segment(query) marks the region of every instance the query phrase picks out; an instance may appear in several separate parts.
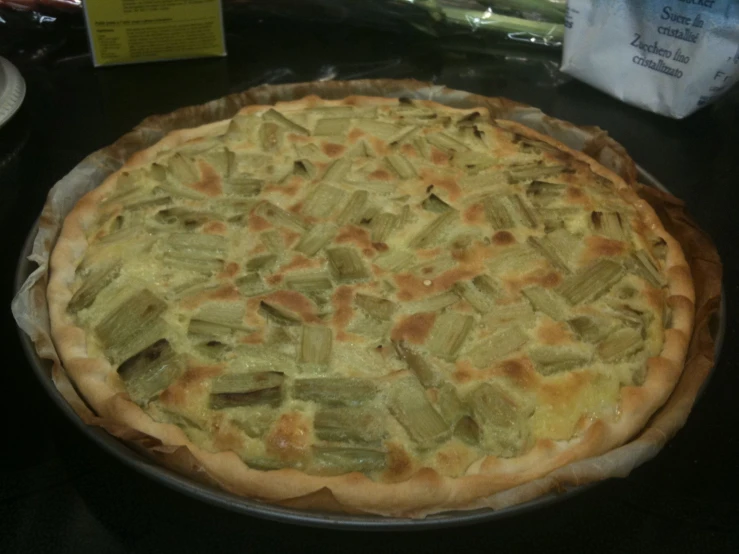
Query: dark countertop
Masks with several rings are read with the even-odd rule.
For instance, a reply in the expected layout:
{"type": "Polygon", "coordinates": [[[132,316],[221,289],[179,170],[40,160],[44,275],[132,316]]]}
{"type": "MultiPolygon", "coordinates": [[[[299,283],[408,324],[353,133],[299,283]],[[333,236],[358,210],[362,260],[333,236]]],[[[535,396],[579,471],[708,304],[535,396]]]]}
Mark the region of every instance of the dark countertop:
{"type": "Polygon", "coordinates": [[[724,351],[710,383],[683,429],[654,460],[633,471],[629,478],[607,481],[563,502],[521,515],[462,528],[416,532],[374,533],[319,530],[265,521],[208,506],[145,478],[100,449],[66,419],[42,389],[23,354],[9,310],[3,316],[6,355],[2,383],[3,455],[0,459],[0,551],[17,553],[306,551],[368,553],[383,550],[437,552],[487,551],[636,553],[739,552],[739,447],[736,399],[739,389],[736,311],[739,261],[732,251],[739,235],[735,210],[739,204],[739,97],[738,92],[685,120],[675,121],[626,106],[584,85],[557,74],[546,54],[522,60],[520,53],[487,57],[442,53],[427,40],[340,28],[313,28],[309,34],[283,22],[256,21],[229,35],[229,58],[93,69],[87,56],[70,50],[42,63],[20,65],[29,87],[24,108],[0,134],[0,224],[2,228],[2,288],[5,307],[12,300],[12,276],[23,241],[41,207],[48,189],[86,155],[114,141],[148,115],[210,100],[264,82],[290,82],[327,78],[412,77],[491,96],[499,95],[535,105],[558,118],[602,127],[625,146],[635,159],[685,201],[700,224],[713,236],[724,259],[728,322],[724,351]],[[22,151],[8,162],[4,160],[13,149],[22,151]]]}

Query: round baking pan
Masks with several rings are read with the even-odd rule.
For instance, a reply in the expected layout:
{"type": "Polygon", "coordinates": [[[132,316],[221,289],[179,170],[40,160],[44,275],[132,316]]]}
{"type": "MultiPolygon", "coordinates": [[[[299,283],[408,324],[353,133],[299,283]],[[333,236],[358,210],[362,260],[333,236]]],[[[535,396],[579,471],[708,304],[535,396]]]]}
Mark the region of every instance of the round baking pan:
{"type": "MultiPolygon", "coordinates": [[[[485,509],[437,514],[422,519],[396,518],[368,515],[354,515],[302,510],[277,506],[240,496],[195,481],[157,464],[130,448],[123,442],[109,434],[104,429],[85,424],[64,399],[51,380],[51,362],[38,356],[28,335],[20,331],[22,345],[36,375],[44,388],[64,414],[86,435],[106,451],[134,469],[170,488],[207,503],[248,515],[276,521],[326,528],[366,530],[404,530],[447,527],[465,525],[516,515],[558,502],[591,488],[598,482],[570,488],[562,492],[552,493],[521,504],[497,510],[485,509]]],[[[29,259],[37,229],[36,224],[27,237],[19,262],[15,278],[16,292],[36,267],[29,259]]],[[[723,294],[715,332],[716,363],[722,346],[725,330],[725,300],[723,294]]],[[[639,181],[665,191],[668,190],[651,175],[639,167],[639,181]]]]}

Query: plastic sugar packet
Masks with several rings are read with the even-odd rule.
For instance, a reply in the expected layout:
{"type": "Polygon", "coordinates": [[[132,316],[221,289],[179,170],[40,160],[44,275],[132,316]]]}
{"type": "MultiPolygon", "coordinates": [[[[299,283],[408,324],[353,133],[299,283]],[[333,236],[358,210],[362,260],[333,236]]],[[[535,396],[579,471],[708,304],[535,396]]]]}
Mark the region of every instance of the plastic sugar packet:
{"type": "Polygon", "coordinates": [[[627,103],[674,118],[683,118],[718,98],[739,80],[739,0],[569,0],[561,70],[627,103]]]}

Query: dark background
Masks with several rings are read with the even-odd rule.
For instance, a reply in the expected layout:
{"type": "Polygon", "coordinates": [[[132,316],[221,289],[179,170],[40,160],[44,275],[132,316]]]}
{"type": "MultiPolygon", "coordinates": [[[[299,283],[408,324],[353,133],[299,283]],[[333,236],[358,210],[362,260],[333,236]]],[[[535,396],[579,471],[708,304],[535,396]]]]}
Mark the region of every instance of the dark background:
{"type": "Polygon", "coordinates": [[[14,553],[303,551],[368,553],[382,551],[430,552],[499,551],[586,553],[739,552],[739,471],[737,345],[737,260],[734,255],[739,187],[739,95],[736,90],[718,103],[682,121],[674,121],[627,106],[556,72],[556,55],[533,50],[486,55],[452,52],[420,36],[314,24],[307,30],[297,24],[271,19],[249,21],[228,34],[228,58],[93,69],[81,35],[56,46],[52,55],[37,56],[19,49],[11,55],[27,80],[28,92],[24,107],[0,132],[0,232],[2,239],[3,358],[0,385],[3,454],[0,458],[0,551],[14,553]],[[114,141],[147,116],[206,101],[265,82],[293,82],[329,78],[374,78],[412,77],[491,96],[504,96],[534,105],[558,118],[602,127],[626,147],[635,160],[686,201],[690,211],[715,240],[724,259],[728,322],[724,350],[710,383],[683,429],[655,459],[634,471],[628,478],[608,481],[557,504],[517,516],[459,528],[410,532],[378,533],[319,530],[260,520],[202,504],[139,474],[99,448],[64,417],[39,384],[23,354],[8,307],[13,294],[13,275],[23,240],[40,211],[49,188],[89,153],[114,141]]]}

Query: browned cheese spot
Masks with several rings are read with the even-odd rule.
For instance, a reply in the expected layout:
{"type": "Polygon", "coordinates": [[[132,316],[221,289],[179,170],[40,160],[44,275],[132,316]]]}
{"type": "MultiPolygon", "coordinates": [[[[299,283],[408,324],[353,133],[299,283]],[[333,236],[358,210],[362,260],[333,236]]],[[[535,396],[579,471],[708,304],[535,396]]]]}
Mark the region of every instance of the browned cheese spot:
{"type": "Polygon", "coordinates": [[[348,134],[348,138],[349,142],[353,144],[354,143],[363,137],[366,134],[362,130],[357,128],[353,128],[348,134]]]}
{"type": "Polygon", "coordinates": [[[454,381],[460,384],[463,384],[471,381],[478,377],[480,372],[474,368],[469,360],[457,360],[455,363],[455,370],[452,375],[454,381]]]}
{"type": "Polygon", "coordinates": [[[352,243],[361,249],[372,249],[372,243],[369,232],[365,229],[352,225],[346,225],[342,227],[334,241],[337,244],[352,243]]]}
{"type": "Polygon", "coordinates": [[[218,221],[212,221],[207,224],[203,227],[203,231],[205,234],[218,235],[225,235],[228,229],[225,223],[218,221]]]}
{"type": "Polygon", "coordinates": [[[299,413],[293,412],[282,414],[272,427],[266,438],[265,443],[266,449],[268,453],[285,461],[295,461],[301,459],[307,454],[310,444],[309,422],[305,416],[299,413]]]}
{"type": "Polygon", "coordinates": [[[485,213],[484,206],[480,203],[475,203],[467,208],[463,213],[463,221],[468,224],[476,224],[480,225],[485,223],[485,213]]]}
{"type": "Polygon", "coordinates": [[[388,458],[388,469],[383,473],[384,481],[391,482],[402,481],[410,477],[414,470],[414,465],[411,457],[401,444],[393,442],[387,444],[388,458]]]}
{"type": "Polygon", "coordinates": [[[207,294],[207,298],[210,300],[236,300],[240,299],[240,293],[234,285],[225,285],[207,294]]]}
{"type": "Polygon", "coordinates": [[[270,293],[262,297],[264,301],[281,305],[288,310],[300,316],[302,320],[310,323],[314,323],[320,321],[315,314],[315,305],[306,297],[296,291],[284,290],[279,290],[270,293]]]}
{"type": "Polygon", "coordinates": [[[198,165],[201,175],[201,179],[189,187],[210,197],[214,197],[222,194],[221,178],[214,168],[202,160],[198,160],[198,165]]]}
{"type": "Polygon", "coordinates": [[[498,365],[499,373],[513,382],[518,388],[527,389],[532,389],[536,383],[537,377],[536,373],[531,362],[527,357],[520,359],[513,359],[504,361],[498,365]]]}
{"type": "Polygon", "coordinates": [[[386,170],[381,168],[369,173],[368,177],[373,180],[378,180],[387,181],[392,180],[392,175],[386,170]]]}
{"type": "Polygon", "coordinates": [[[225,266],[221,272],[218,275],[219,278],[231,278],[235,276],[238,272],[240,268],[239,264],[235,262],[228,262],[225,266]]]}
{"type": "Polygon", "coordinates": [[[291,176],[285,183],[269,183],[264,187],[263,194],[275,193],[294,198],[298,193],[301,190],[304,179],[299,176],[291,176]]]}
{"type": "Polygon", "coordinates": [[[333,326],[338,331],[343,330],[351,321],[353,317],[353,310],[352,305],[353,291],[351,286],[341,285],[335,290],[332,296],[332,304],[334,309],[333,320],[333,326]]]}
{"type": "Polygon", "coordinates": [[[246,336],[239,341],[244,344],[262,344],[264,341],[264,330],[260,330],[255,332],[250,333],[246,336]]]}
{"type": "Polygon", "coordinates": [[[413,158],[417,158],[418,154],[416,150],[411,144],[405,143],[400,148],[401,153],[406,157],[413,158]]]}
{"type": "Polygon", "coordinates": [[[624,242],[606,238],[599,236],[589,236],[585,238],[585,248],[582,256],[586,262],[604,257],[619,257],[625,255],[628,249],[628,244],[624,242]]]}
{"type": "Polygon", "coordinates": [[[279,272],[288,272],[296,270],[320,267],[322,263],[320,259],[312,259],[300,254],[295,254],[289,262],[279,268],[279,272]]]}
{"type": "Polygon", "coordinates": [[[391,339],[397,341],[404,340],[414,344],[423,344],[428,337],[435,321],[436,317],[436,313],[419,313],[404,318],[399,323],[395,325],[391,332],[391,339]]]}
{"type": "Polygon", "coordinates": [[[431,160],[434,164],[439,165],[448,165],[450,157],[445,153],[435,147],[431,146],[431,160]]]}
{"type": "Polygon", "coordinates": [[[347,149],[343,145],[332,143],[322,143],[322,149],[325,154],[330,157],[336,157],[343,153],[347,149]]]}
{"type": "Polygon", "coordinates": [[[256,214],[252,212],[248,217],[248,230],[252,232],[259,232],[270,228],[271,224],[267,220],[256,214]]]}
{"type": "Polygon", "coordinates": [[[374,151],[380,156],[388,155],[389,151],[388,146],[383,140],[373,136],[369,136],[368,139],[369,143],[374,151]]]}
{"type": "Polygon", "coordinates": [[[515,236],[508,231],[502,230],[496,232],[492,237],[493,244],[500,246],[504,246],[514,244],[516,240],[515,236]]]}
{"type": "Polygon", "coordinates": [[[216,422],[213,439],[213,446],[220,451],[229,451],[227,450],[238,451],[243,447],[244,442],[243,433],[229,424],[220,424],[216,422]]]}
{"type": "Polygon", "coordinates": [[[553,345],[560,345],[571,342],[571,334],[566,324],[562,322],[549,321],[545,321],[537,328],[537,337],[542,344],[553,345]]]}
{"type": "Polygon", "coordinates": [[[180,378],[160,394],[159,399],[165,405],[176,407],[186,407],[190,404],[189,399],[191,395],[202,392],[205,382],[211,378],[219,375],[222,371],[222,366],[216,365],[209,366],[190,366],[180,378]]]}

